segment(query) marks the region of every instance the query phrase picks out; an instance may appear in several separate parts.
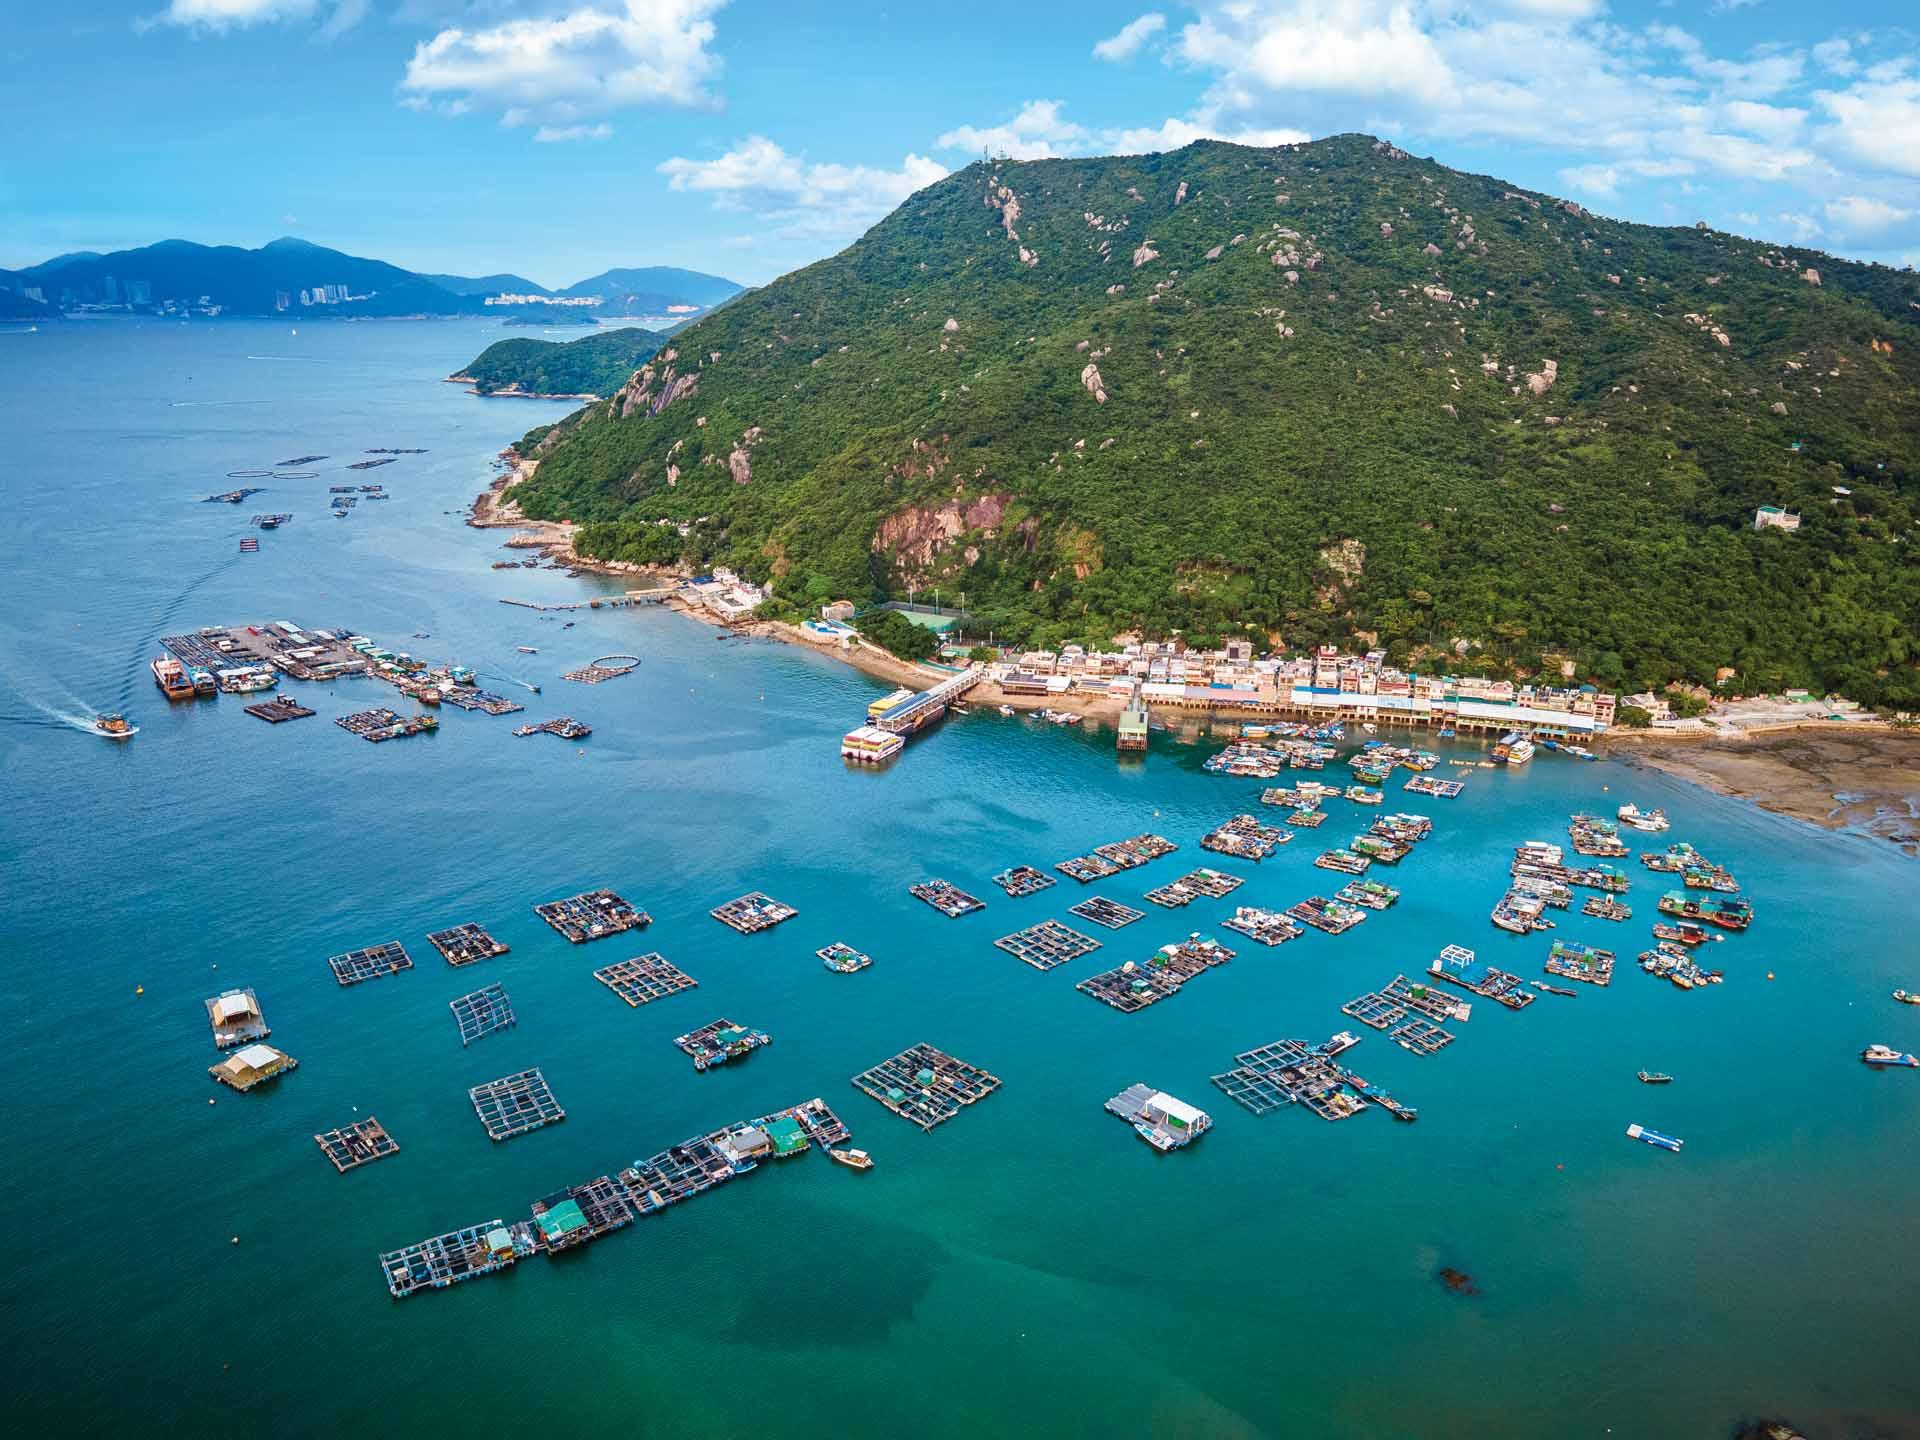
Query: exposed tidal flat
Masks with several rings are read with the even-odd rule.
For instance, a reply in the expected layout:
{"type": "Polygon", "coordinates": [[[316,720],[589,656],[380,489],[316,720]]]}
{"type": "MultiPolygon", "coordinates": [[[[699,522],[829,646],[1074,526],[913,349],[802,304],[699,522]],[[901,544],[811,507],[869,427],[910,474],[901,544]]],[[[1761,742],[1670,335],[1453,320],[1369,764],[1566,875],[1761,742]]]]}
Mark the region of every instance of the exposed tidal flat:
{"type": "Polygon", "coordinates": [[[275,1432],[1048,1435],[1721,1435],[1741,1416],[1786,1415],[1812,1436],[1920,1433],[1907,1260],[1920,1244],[1920,1083],[1858,1063],[1869,1040],[1916,1049],[1920,1013],[1887,997],[1920,981],[1910,930],[1912,861],[1868,836],[1826,833],[1656,772],[1543,755],[1521,773],[1473,769],[1458,800],[1388,797],[1435,820],[1435,834],[1385,877],[1405,898],[1347,935],[1254,946],[1146,1012],[1124,1016],[1074,991],[1077,979],[1218,923],[1236,903],[1281,907],[1338,883],[1311,863],[1374,813],[1345,805],[1260,865],[1203,854],[1196,840],[1263,788],[1201,772],[1208,748],[1157,735],[1144,763],[1116,763],[1109,734],[981,713],[943,724],[879,774],[844,769],[837,743],[879,685],[802,647],[734,640],[661,609],[536,616],[497,599],[568,600],[613,582],[488,569],[502,537],[459,523],[492,457],[540,408],[487,406],[440,381],[492,333],[484,326],[234,324],[78,324],[0,338],[0,410],[13,443],[0,623],[5,1092],[1,1320],[18,1422],[32,1434],[275,1432]],[[1349,1064],[1421,1111],[1418,1124],[1243,1113],[1207,1082],[1251,1045],[1352,1027],[1338,1006],[1458,942],[1532,979],[1552,937],[1512,938],[1487,924],[1517,842],[1564,839],[1567,815],[1633,800],[1740,877],[1759,910],[1752,930],[1711,948],[1726,984],[1684,994],[1633,967],[1666,880],[1631,864],[1630,923],[1558,913],[1558,935],[1620,951],[1614,985],[1509,1014],[1481,1001],[1443,1054],[1416,1059],[1367,1029],[1349,1064]],[[569,1255],[395,1304],[376,1253],[497,1216],[695,1134],[819,1094],[878,1161],[862,1176],[810,1155],[762,1170],[569,1255]],[[329,721],[396,696],[374,681],[281,686],[320,714],[275,727],[242,715],[238,697],[167,706],[145,672],[158,637],[205,624],[278,619],[354,627],[394,647],[470,665],[526,715],[443,714],[438,735],[369,746],[329,721]],[[996,1073],[1001,1091],[925,1135],[851,1089],[847,1077],[921,1039],[996,1073]],[[204,997],[249,985],[298,1070],[244,1096],[211,1085],[204,997]],[[1097,893],[1149,911],[1089,957],[1040,974],[991,943],[1097,893]],[[989,877],[1147,829],[1182,850],[1105,882],[1008,901],[989,877]],[[564,1123],[494,1146],[467,1104],[468,1086],[540,1065],[568,1113],[564,1123]],[[1206,1107],[1216,1126],[1186,1151],[1156,1156],[1100,1109],[1135,1080],[1206,1107]],[[532,904],[605,884],[653,913],[648,930],[575,948],[533,917],[532,904]],[[231,471],[324,452],[322,479],[268,482],[259,505],[296,518],[240,556],[245,513],[199,502],[231,471]],[[700,987],[633,1011],[590,978],[593,968],[657,949],[700,987]],[[325,513],[334,468],[371,446],[427,447],[374,474],[395,497],[337,522],[325,513]],[[722,1015],[773,1037],[747,1060],[698,1076],[670,1038],[722,1015]],[[336,1175],[310,1137],[375,1114],[402,1147],[392,1159],[336,1175]],[[520,1023],[461,1049],[447,1001],[498,980],[520,1023]],[[1246,877],[1232,900],[1161,911],[1140,896],[1200,863],[1246,877]],[[325,957],[396,938],[416,968],[341,990],[325,957]],[[771,933],[739,936],[706,912],[755,889],[801,911],[771,933]],[[472,919],[513,950],[454,972],[424,934],[472,919]],[[936,874],[988,900],[986,912],[950,922],[905,893],[936,874]],[[616,650],[643,656],[638,672],[586,688],[558,673],[616,650]],[[812,951],[840,939],[875,957],[858,975],[827,974],[812,951]],[[578,745],[508,730],[564,713],[595,729],[578,745]],[[113,746],[73,722],[121,707],[142,733],[113,746]],[[1623,1138],[1635,1120],[1686,1138],[1677,1156],[1623,1138]],[[1469,1273],[1478,1294],[1450,1293],[1442,1268],[1469,1273]]]}

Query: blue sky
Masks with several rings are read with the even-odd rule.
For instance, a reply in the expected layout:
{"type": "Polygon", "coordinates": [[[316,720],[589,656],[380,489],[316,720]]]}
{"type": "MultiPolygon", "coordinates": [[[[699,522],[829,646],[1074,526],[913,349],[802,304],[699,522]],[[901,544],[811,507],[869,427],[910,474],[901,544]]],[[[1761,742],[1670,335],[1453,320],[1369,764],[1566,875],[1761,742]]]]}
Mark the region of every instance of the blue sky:
{"type": "Polygon", "coordinates": [[[252,246],[286,233],[419,269],[478,274],[507,268],[557,286],[615,264],[674,263],[757,283],[840,248],[910,193],[988,149],[1021,157],[1170,149],[1203,134],[1263,144],[1363,129],[1460,168],[1485,171],[1634,220],[1715,226],[1894,264],[1920,264],[1920,18],[1893,3],[1793,4],[1772,0],[1204,0],[1204,4],[926,3],[880,7],[769,0],[13,0],[1,25],[0,267],[18,267],[69,249],[114,249],[169,237],[252,246]]]}

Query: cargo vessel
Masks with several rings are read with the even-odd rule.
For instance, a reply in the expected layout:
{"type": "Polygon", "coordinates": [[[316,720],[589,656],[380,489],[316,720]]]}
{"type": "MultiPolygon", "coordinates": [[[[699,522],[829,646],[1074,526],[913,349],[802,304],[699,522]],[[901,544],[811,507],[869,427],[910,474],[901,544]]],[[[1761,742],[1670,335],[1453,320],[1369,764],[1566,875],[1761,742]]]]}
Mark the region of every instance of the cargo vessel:
{"type": "Polygon", "coordinates": [[[153,660],[150,667],[156,684],[170,700],[190,698],[195,694],[193,682],[178,659],[168,656],[163,656],[153,660]]]}

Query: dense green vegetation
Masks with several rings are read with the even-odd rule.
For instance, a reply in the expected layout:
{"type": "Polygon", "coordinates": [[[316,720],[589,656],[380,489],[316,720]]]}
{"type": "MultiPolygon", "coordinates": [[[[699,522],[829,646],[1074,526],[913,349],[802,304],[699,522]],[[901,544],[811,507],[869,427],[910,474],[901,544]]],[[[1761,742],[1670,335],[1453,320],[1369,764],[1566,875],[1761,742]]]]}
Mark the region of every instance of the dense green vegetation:
{"type": "Polygon", "coordinates": [[[583,547],[610,558],[652,558],[677,543],[687,564],[729,563],[797,606],[943,586],[1004,638],[1101,641],[1119,632],[1381,645],[1406,664],[1484,671],[1572,671],[1609,687],[1712,680],[1730,666],[1738,689],[1835,688],[1874,704],[1920,704],[1914,474],[1920,461],[1920,288],[1915,276],[1704,230],[1637,227],[1346,136],[1267,151],[1206,141],[1163,156],[976,164],[919,193],[845,252],[749,294],[685,330],[619,397],[576,413],[533,446],[542,463],[520,493],[527,513],[583,521],[583,547]],[[1752,529],[1763,503],[1799,511],[1798,533],[1752,529]],[[683,543],[657,519],[696,523],[683,543]]]}
{"type": "Polygon", "coordinates": [[[865,637],[902,659],[911,660],[929,659],[938,652],[939,641],[930,629],[916,624],[896,610],[870,610],[855,620],[855,627],[865,637]]]}
{"type": "Polygon", "coordinates": [[[623,386],[635,368],[659,350],[663,336],[641,328],[621,328],[562,342],[517,338],[495,342],[459,372],[483,395],[505,390],[544,395],[607,395],[623,386]]]}

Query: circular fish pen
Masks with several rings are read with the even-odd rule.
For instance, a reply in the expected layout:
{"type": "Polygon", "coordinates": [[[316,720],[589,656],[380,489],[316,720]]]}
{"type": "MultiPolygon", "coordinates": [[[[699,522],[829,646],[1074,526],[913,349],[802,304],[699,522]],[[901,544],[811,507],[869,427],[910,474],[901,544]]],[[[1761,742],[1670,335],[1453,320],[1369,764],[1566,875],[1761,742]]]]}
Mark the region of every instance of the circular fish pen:
{"type": "Polygon", "coordinates": [[[275,472],[265,469],[244,469],[225,473],[227,478],[273,478],[275,472]]]}
{"type": "Polygon", "coordinates": [[[629,673],[640,664],[640,657],[628,654],[612,654],[596,658],[585,666],[564,673],[562,679],[585,684],[597,684],[629,673]]]}
{"type": "Polygon", "coordinates": [[[598,657],[589,663],[592,669],[609,671],[616,674],[624,674],[637,667],[641,662],[640,657],[626,654],[616,654],[598,657]]]}

